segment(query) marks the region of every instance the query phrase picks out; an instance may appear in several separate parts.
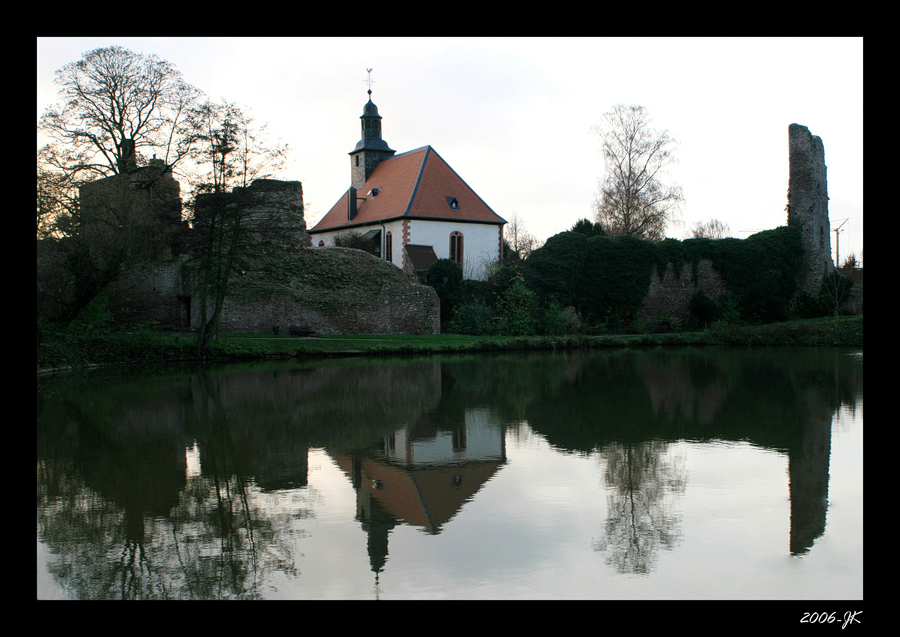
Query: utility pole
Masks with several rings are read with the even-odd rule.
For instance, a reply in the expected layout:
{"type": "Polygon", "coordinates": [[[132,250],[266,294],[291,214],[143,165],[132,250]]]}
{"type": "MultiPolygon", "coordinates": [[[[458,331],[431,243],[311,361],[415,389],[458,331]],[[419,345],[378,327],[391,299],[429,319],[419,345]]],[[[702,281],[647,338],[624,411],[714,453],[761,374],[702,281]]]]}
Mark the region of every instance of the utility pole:
{"type": "Polygon", "coordinates": [[[841,231],[841,227],[849,220],[846,217],[842,222],[840,226],[839,226],[834,230],[836,237],[835,245],[836,247],[836,256],[835,267],[840,269],[839,252],[839,232],[841,231]]]}

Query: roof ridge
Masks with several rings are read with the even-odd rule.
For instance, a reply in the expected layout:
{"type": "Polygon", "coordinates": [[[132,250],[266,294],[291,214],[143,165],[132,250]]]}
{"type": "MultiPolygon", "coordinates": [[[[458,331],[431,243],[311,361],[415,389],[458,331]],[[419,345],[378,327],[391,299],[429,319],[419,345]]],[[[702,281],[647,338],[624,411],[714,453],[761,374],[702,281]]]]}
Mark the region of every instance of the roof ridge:
{"type": "MultiPolygon", "coordinates": [[[[426,147],[440,159],[440,160],[447,168],[485,207],[486,209],[506,223],[483,199],[456,171],[440,154],[429,145],[426,147]]],[[[424,169],[424,165],[428,157],[423,162],[423,171],[424,169]]]]}
{"type": "Polygon", "coordinates": [[[410,198],[402,215],[404,217],[409,216],[419,188],[425,169],[426,165],[431,153],[433,150],[429,144],[416,150],[425,150],[425,154],[419,167],[419,171],[410,198]]]}
{"type": "Polygon", "coordinates": [[[433,150],[430,145],[424,145],[424,146],[397,154],[396,154],[389,158],[383,161],[389,161],[397,158],[406,156],[429,149],[433,150]]]}

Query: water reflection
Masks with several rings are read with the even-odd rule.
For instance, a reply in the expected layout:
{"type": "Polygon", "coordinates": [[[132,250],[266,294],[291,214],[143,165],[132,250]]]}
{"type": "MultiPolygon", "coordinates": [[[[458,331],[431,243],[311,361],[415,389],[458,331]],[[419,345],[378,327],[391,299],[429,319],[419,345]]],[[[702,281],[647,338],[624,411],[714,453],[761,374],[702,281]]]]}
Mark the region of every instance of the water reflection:
{"type": "Polygon", "coordinates": [[[348,453],[331,452],[337,464],[351,479],[357,498],[357,518],[366,532],[371,566],[376,575],[382,571],[388,552],[388,534],[399,522],[415,526],[431,534],[437,534],[475,494],[506,462],[504,428],[492,422],[487,409],[472,409],[465,412],[463,420],[455,429],[440,431],[426,414],[414,423],[398,428],[383,438],[380,446],[348,453]]]}
{"type": "Polygon", "coordinates": [[[654,567],[659,549],[673,549],[681,535],[679,514],[672,504],[673,496],[684,491],[686,480],[683,457],[672,458],[668,451],[669,444],[657,440],[639,444],[627,443],[611,443],[601,448],[600,456],[606,463],[605,480],[609,491],[607,520],[602,539],[594,543],[594,548],[607,554],[606,564],[614,565],[618,573],[648,574],[654,567]]]}
{"type": "Polygon", "coordinates": [[[169,373],[71,376],[38,381],[38,537],[53,553],[47,568],[68,596],[82,599],[265,598],[272,577],[303,578],[298,542],[327,508],[310,483],[309,450],[322,448],[346,476],[355,501],[355,525],[365,536],[369,570],[379,576],[387,568],[391,536],[399,526],[414,527],[431,536],[439,536],[508,464],[506,440],[523,422],[558,451],[597,457],[607,496],[606,521],[587,549],[619,573],[652,574],[661,551],[675,550],[683,538],[679,499],[690,483],[676,442],[739,441],[788,455],[791,535],[784,543],[792,556],[807,553],[826,528],[832,416],[841,407],[862,402],[862,365],[838,350],[740,350],[679,349],[464,357],[392,361],[349,361],[184,369],[169,373]]]}

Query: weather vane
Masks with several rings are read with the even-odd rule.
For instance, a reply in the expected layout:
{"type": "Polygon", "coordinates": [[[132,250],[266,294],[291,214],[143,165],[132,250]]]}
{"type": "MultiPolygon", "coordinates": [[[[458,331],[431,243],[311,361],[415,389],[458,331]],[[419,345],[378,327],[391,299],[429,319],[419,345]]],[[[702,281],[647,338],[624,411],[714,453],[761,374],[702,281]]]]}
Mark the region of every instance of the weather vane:
{"type": "Polygon", "coordinates": [[[364,80],[368,85],[368,94],[372,94],[371,85],[376,82],[371,78],[372,68],[366,68],[368,76],[366,80],[364,80]]]}

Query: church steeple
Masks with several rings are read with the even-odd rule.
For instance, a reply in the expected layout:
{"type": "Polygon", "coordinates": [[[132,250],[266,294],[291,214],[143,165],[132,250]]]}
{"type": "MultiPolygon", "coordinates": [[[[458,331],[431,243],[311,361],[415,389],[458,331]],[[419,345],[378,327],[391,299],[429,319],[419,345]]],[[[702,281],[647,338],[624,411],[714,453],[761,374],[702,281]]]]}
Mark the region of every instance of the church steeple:
{"type": "MultiPolygon", "coordinates": [[[[393,156],[397,152],[388,147],[387,143],[382,139],[381,122],[381,117],[376,106],[371,99],[372,90],[369,88],[368,92],[369,98],[361,118],[361,138],[354,150],[349,153],[351,158],[351,187],[360,188],[371,175],[378,163],[393,156]]],[[[369,79],[370,86],[373,80],[369,79]]]]}

